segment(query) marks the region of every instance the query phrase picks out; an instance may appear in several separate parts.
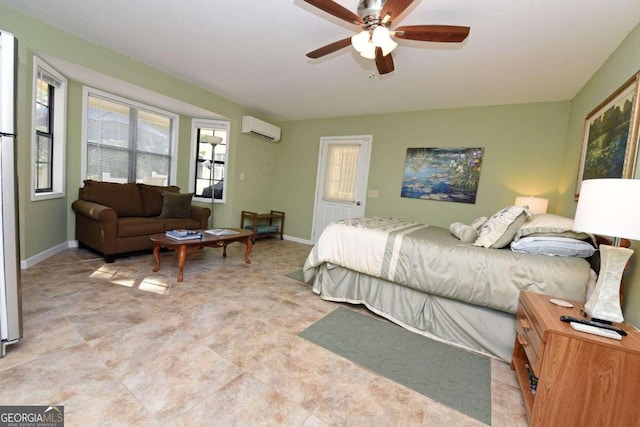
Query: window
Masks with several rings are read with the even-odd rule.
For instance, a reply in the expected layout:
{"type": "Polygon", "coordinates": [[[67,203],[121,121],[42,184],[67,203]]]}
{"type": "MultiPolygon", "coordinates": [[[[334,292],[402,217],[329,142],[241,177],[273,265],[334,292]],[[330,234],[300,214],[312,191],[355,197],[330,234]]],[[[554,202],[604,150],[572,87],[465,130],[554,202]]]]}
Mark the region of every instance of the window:
{"type": "Polygon", "coordinates": [[[34,56],[33,108],[32,115],[33,119],[32,154],[32,200],[56,198],[64,196],[64,180],[65,174],[64,165],[66,138],[65,132],[66,116],[66,90],[67,80],[58,72],[38,58],[34,56]]]}
{"type": "Polygon", "coordinates": [[[355,200],[355,190],[357,166],[360,144],[333,144],[329,143],[328,147],[324,189],[324,200],[345,201],[351,202],[355,200]]]}
{"type": "Polygon", "coordinates": [[[229,122],[220,120],[194,119],[192,123],[192,149],[194,161],[192,169],[192,183],[189,190],[194,192],[194,197],[204,201],[224,202],[226,194],[226,176],[229,130],[229,122]]]}
{"type": "Polygon", "coordinates": [[[85,136],[84,175],[87,179],[119,183],[136,182],[154,185],[169,185],[174,179],[177,126],[178,115],[85,87],[85,136]]]}

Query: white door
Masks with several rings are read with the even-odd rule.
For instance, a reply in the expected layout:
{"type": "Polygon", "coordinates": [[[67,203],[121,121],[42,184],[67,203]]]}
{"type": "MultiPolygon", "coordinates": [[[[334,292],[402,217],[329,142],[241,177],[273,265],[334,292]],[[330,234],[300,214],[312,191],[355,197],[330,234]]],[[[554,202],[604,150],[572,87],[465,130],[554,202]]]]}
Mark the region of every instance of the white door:
{"type": "Polygon", "coordinates": [[[313,244],[317,243],[321,233],[328,224],[337,220],[364,216],[372,137],[372,135],[366,136],[322,137],[320,144],[312,234],[313,244]]]}

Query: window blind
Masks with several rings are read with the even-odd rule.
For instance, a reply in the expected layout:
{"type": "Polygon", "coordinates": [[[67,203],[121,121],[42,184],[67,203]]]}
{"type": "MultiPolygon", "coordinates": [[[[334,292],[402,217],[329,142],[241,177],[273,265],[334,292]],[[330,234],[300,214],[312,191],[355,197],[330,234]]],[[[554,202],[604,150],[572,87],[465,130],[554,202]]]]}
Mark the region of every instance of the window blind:
{"type": "Polygon", "coordinates": [[[325,172],[325,179],[323,196],[324,200],[331,201],[353,202],[355,199],[355,190],[358,155],[360,148],[360,144],[329,144],[328,148],[325,172]]]}

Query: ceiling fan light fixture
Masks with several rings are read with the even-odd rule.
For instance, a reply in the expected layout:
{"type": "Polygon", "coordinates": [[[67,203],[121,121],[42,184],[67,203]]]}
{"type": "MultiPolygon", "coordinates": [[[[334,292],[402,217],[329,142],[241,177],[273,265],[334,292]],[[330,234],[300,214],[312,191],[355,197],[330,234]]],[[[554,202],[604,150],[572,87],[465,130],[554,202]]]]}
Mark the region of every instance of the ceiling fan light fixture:
{"type": "Polygon", "coordinates": [[[376,26],[374,30],[373,29],[372,39],[371,37],[373,44],[380,47],[388,40],[390,40],[390,33],[388,29],[386,27],[382,26],[376,26]]]}
{"type": "Polygon", "coordinates": [[[398,45],[398,44],[391,39],[389,38],[386,42],[386,43],[380,46],[382,50],[383,56],[386,56],[392,52],[398,45]]]}
{"type": "Polygon", "coordinates": [[[390,35],[390,31],[385,26],[379,26],[374,29],[372,36],[373,45],[381,48],[384,56],[388,55],[392,51],[399,45],[391,39],[390,35]]]}
{"type": "Polygon", "coordinates": [[[427,42],[452,43],[462,43],[469,34],[470,28],[461,26],[445,25],[412,25],[395,27],[393,21],[404,13],[415,0],[358,0],[357,15],[347,9],[335,0],[302,0],[313,6],[350,24],[360,25],[361,30],[358,34],[336,41],[306,54],[307,57],[314,59],[322,57],[347,47],[350,43],[362,57],[375,60],[375,66],[380,74],[387,74],[395,70],[394,61],[391,54],[398,45],[394,39],[412,40],[427,42]]]}
{"type": "Polygon", "coordinates": [[[361,56],[368,59],[375,59],[376,55],[375,54],[376,48],[374,44],[370,42],[368,42],[365,47],[360,53],[361,56]]]}
{"type": "Polygon", "coordinates": [[[353,46],[358,52],[362,52],[367,49],[367,45],[371,44],[370,41],[370,34],[368,30],[365,30],[351,37],[351,42],[353,46]]]}

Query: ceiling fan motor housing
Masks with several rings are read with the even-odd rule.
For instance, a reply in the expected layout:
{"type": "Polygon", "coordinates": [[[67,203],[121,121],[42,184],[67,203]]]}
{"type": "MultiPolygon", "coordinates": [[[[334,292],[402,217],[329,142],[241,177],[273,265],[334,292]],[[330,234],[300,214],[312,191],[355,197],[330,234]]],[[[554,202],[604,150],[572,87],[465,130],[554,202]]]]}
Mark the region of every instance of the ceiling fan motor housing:
{"type": "Polygon", "coordinates": [[[362,18],[365,24],[370,24],[372,20],[378,22],[380,19],[380,14],[384,5],[386,2],[386,0],[360,0],[357,11],[358,15],[362,18]]]}

